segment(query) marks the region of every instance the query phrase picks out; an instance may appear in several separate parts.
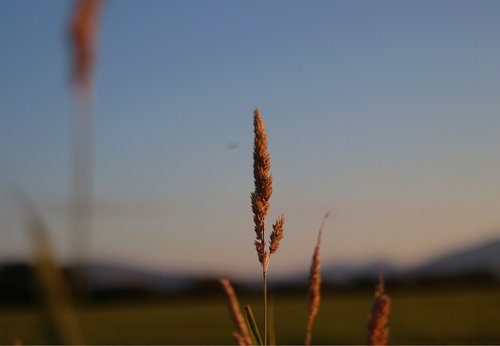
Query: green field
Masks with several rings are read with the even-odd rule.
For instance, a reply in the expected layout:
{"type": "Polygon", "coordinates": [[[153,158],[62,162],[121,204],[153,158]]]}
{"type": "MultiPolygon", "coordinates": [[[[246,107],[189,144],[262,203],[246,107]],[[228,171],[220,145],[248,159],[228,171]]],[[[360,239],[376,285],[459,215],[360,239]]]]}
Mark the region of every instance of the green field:
{"type": "MultiPolygon", "coordinates": [[[[79,311],[87,342],[91,344],[229,344],[234,343],[230,334],[233,327],[222,295],[215,298],[198,298],[142,304],[135,303],[116,305],[105,304],[89,306],[79,311]]],[[[392,293],[392,311],[390,317],[390,344],[500,344],[500,290],[484,289],[463,291],[429,291],[392,293]]],[[[313,337],[313,343],[324,344],[364,344],[366,335],[366,323],[371,304],[371,295],[367,293],[335,294],[323,298],[313,337]]],[[[42,344],[50,341],[45,338],[41,320],[34,308],[1,308],[0,313],[0,344],[10,344],[17,337],[25,344],[42,344]]],[[[274,297],[277,343],[303,344],[306,309],[305,296],[274,297]]],[[[260,302],[255,297],[250,299],[241,298],[242,303],[251,303],[257,316],[261,316],[260,302]]]]}

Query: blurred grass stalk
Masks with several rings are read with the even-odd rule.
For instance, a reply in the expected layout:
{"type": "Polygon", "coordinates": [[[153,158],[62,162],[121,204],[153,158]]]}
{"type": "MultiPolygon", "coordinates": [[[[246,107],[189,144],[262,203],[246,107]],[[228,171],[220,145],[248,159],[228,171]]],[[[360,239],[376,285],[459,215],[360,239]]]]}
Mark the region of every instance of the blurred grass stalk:
{"type": "Polygon", "coordinates": [[[219,280],[225,292],[228,301],[228,305],[232,319],[235,324],[237,330],[232,332],[232,334],[240,346],[249,345],[253,345],[253,340],[251,336],[249,328],[248,323],[242,315],[238,299],[234,290],[229,280],[225,278],[219,280]]]}
{"type": "Polygon", "coordinates": [[[72,345],[82,345],[84,342],[77,314],[72,301],[69,287],[58,264],[56,257],[52,248],[47,227],[32,201],[24,191],[19,187],[16,191],[17,197],[20,202],[22,214],[27,222],[27,232],[32,244],[33,258],[37,281],[44,313],[44,323],[49,341],[53,343],[72,345]]]}
{"type": "Polygon", "coordinates": [[[253,312],[250,305],[247,305],[244,307],[246,320],[249,327],[250,334],[253,341],[253,345],[260,345],[260,346],[264,345],[257,325],[253,312]]]}
{"type": "Polygon", "coordinates": [[[102,5],[102,0],[76,0],[69,24],[69,35],[72,52],[72,84],[75,94],[75,111],[73,125],[73,136],[71,164],[70,189],[71,212],[70,229],[72,235],[73,263],[73,278],[78,297],[84,299],[88,288],[87,271],[87,261],[89,256],[92,220],[92,192],[94,129],[95,112],[93,98],[92,75],[95,68],[95,57],[97,33],[99,25],[98,18],[102,5]]]}
{"type": "Polygon", "coordinates": [[[274,299],[271,299],[271,303],[269,305],[268,311],[269,317],[268,315],[269,321],[268,325],[269,331],[268,330],[269,335],[269,345],[271,346],[275,346],[276,344],[275,320],[274,309],[274,299]]]}

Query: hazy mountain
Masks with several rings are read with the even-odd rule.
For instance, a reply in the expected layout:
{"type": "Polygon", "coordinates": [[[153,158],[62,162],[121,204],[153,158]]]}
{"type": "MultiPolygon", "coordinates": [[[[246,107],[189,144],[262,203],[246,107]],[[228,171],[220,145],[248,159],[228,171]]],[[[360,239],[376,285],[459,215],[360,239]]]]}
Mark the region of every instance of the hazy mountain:
{"type": "Polygon", "coordinates": [[[127,267],[123,266],[106,264],[92,264],[89,269],[89,278],[92,288],[97,289],[112,289],[122,287],[143,287],[155,291],[173,291],[185,288],[193,284],[196,278],[176,273],[163,273],[146,270],[127,267]]]}
{"type": "MultiPolygon", "coordinates": [[[[455,275],[475,271],[488,271],[494,274],[500,279],[500,238],[486,243],[449,252],[443,254],[412,268],[405,268],[396,266],[388,261],[384,260],[384,274],[387,279],[428,277],[433,276],[443,276],[455,275]]],[[[184,288],[196,283],[199,278],[176,273],[160,273],[146,270],[102,264],[95,264],[90,267],[90,277],[93,288],[112,288],[122,286],[142,286],[152,290],[163,291],[171,291],[184,288]]],[[[374,279],[378,276],[379,264],[378,260],[358,265],[344,263],[322,264],[322,276],[324,282],[347,283],[361,279],[374,279]]],[[[280,283],[276,282],[273,284],[287,284],[294,285],[307,283],[308,271],[303,271],[290,276],[281,278],[280,283]]]]}
{"type": "MultiPolygon", "coordinates": [[[[388,261],[384,261],[384,271],[386,279],[415,279],[434,276],[438,278],[443,278],[475,272],[488,272],[496,276],[500,281],[500,238],[482,244],[445,253],[413,268],[404,268],[396,267],[388,261]]],[[[212,287],[214,280],[209,278],[197,277],[176,272],[159,272],[125,266],[108,264],[94,264],[89,267],[89,276],[91,288],[95,290],[104,290],[137,289],[152,292],[168,292],[181,291],[195,287],[206,289],[212,287]]],[[[7,262],[0,265],[0,293],[6,297],[18,295],[25,296],[30,296],[30,292],[26,291],[34,280],[33,269],[30,264],[24,263],[7,262]]],[[[322,264],[322,276],[325,283],[329,282],[347,284],[358,280],[375,279],[378,273],[379,263],[374,261],[360,265],[340,264],[342,263],[322,264]]],[[[289,276],[273,281],[271,285],[307,285],[308,271],[304,270],[289,276]]],[[[257,282],[246,282],[245,285],[251,285],[257,282]]]]}
{"type": "MultiPolygon", "coordinates": [[[[436,276],[441,277],[464,274],[476,271],[480,271],[489,272],[495,275],[500,281],[500,239],[496,239],[482,244],[447,252],[417,266],[411,268],[398,267],[388,261],[384,260],[384,274],[387,279],[400,279],[428,277],[436,276]]],[[[324,282],[347,283],[362,279],[376,279],[379,271],[379,262],[374,261],[358,265],[342,263],[323,264],[322,269],[322,277],[324,282]]],[[[304,272],[282,279],[288,284],[301,284],[307,282],[308,272],[304,272]]]]}
{"type": "Polygon", "coordinates": [[[409,272],[413,275],[426,275],[430,276],[453,275],[461,273],[482,270],[490,272],[500,279],[500,239],[496,239],[479,245],[450,252],[431,260],[416,268],[409,272]]]}
{"type": "MultiPolygon", "coordinates": [[[[375,279],[378,275],[380,265],[378,261],[371,262],[360,265],[339,264],[327,265],[322,270],[322,276],[324,281],[326,282],[347,283],[353,280],[361,278],[366,278],[375,279]]],[[[396,277],[401,274],[403,270],[393,265],[387,261],[383,261],[384,275],[387,278],[391,278],[396,277]]]]}

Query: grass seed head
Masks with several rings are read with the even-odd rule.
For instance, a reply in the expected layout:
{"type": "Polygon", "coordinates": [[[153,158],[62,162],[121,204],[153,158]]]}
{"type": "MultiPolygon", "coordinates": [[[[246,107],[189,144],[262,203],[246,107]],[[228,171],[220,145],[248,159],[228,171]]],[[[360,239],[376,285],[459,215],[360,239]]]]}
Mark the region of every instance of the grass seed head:
{"type": "Polygon", "coordinates": [[[383,270],[381,267],[379,274],[379,279],[375,293],[371,314],[369,318],[368,325],[369,334],[368,337],[368,345],[387,345],[389,333],[387,326],[391,305],[389,296],[385,292],[383,270]]]}
{"type": "Polygon", "coordinates": [[[77,0],[74,12],[70,22],[70,38],[73,50],[73,61],[72,78],[75,85],[83,89],[88,89],[91,75],[95,64],[95,44],[98,27],[98,16],[100,8],[102,4],[102,0],[77,0]]]}
{"type": "Polygon", "coordinates": [[[329,215],[328,211],[324,216],[317,237],[317,243],[314,250],[310,272],[309,281],[308,314],[306,328],[306,339],[305,344],[310,345],[311,343],[312,331],[315,319],[319,311],[321,296],[321,282],[320,265],[321,261],[320,252],[321,238],[325,222],[329,215]]]}
{"type": "Polygon", "coordinates": [[[271,233],[270,237],[270,241],[269,250],[270,254],[276,253],[278,249],[283,236],[284,227],[285,219],[283,215],[281,215],[276,222],[272,225],[273,230],[271,233]]]}
{"type": "Polygon", "coordinates": [[[254,140],[253,163],[253,170],[255,191],[251,194],[251,201],[256,237],[255,244],[260,264],[261,263],[264,269],[267,265],[266,260],[265,241],[264,237],[265,229],[265,218],[269,211],[269,202],[272,192],[272,177],[270,173],[270,156],[267,150],[267,136],[265,132],[264,124],[259,110],[257,108],[254,113],[254,140]]]}

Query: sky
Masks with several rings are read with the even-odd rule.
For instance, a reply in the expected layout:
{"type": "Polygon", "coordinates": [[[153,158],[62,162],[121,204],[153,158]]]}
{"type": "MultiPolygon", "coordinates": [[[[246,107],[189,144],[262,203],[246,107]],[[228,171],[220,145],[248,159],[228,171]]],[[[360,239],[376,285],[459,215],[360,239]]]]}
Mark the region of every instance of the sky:
{"type": "MultiPolygon", "coordinates": [[[[283,212],[286,219],[285,235],[278,253],[271,260],[270,271],[283,276],[309,267],[318,228],[325,211],[331,212],[325,227],[322,251],[323,263],[358,263],[380,259],[400,265],[412,266],[443,252],[500,237],[500,1],[254,1],[206,0],[107,1],[102,12],[95,77],[94,208],[91,259],[159,270],[175,270],[199,274],[215,274],[241,278],[259,276],[249,195],[252,191],[253,109],[260,107],[268,136],[274,182],[268,226],[283,212]]],[[[70,58],[67,33],[68,21],[73,5],[71,1],[2,0],[0,8],[0,259],[29,258],[31,249],[23,221],[6,191],[13,180],[20,184],[34,200],[47,223],[58,256],[64,261],[71,257],[68,215],[72,125],[75,109],[70,82],[70,58]]]]}

